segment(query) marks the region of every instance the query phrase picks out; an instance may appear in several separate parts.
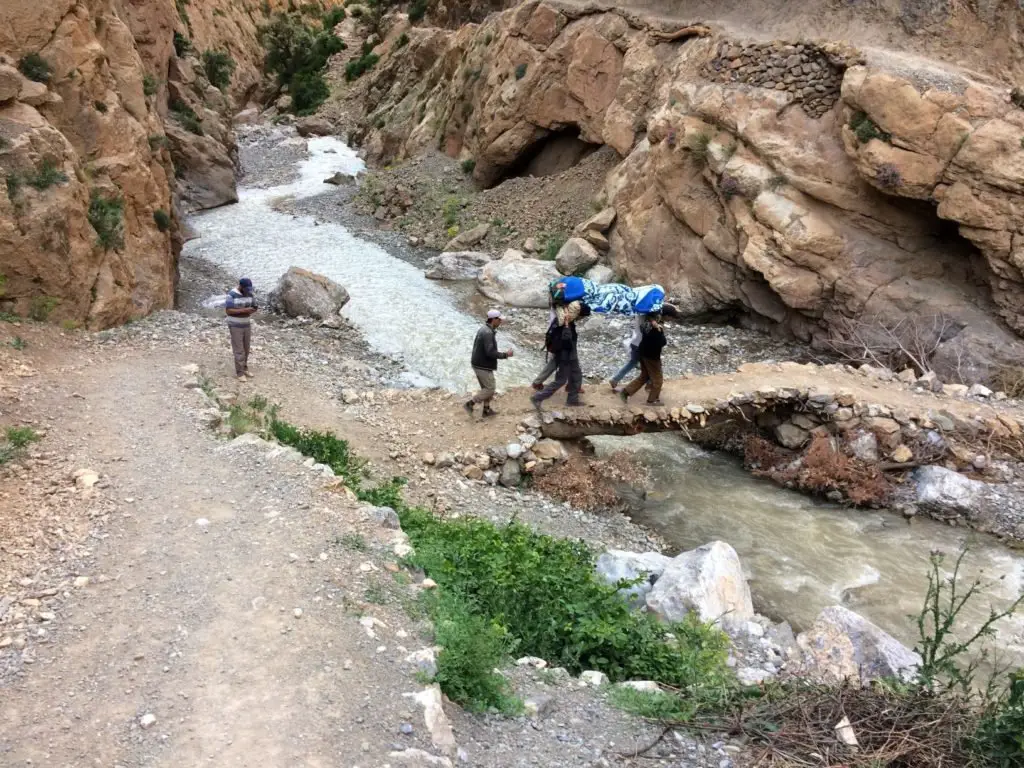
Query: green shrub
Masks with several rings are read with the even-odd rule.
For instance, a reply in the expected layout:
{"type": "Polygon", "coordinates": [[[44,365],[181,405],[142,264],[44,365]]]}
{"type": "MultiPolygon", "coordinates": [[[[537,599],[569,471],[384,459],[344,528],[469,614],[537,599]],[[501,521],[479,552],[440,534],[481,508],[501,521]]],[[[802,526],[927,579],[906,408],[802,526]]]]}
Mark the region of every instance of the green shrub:
{"type": "Polygon", "coordinates": [[[160,209],[154,210],[153,217],[154,221],[157,227],[160,232],[165,232],[171,227],[171,218],[167,211],[160,209]]]}
{"type": "Polygon", "coordinates": [[[295,75],[292,79],[290,89],[292,101],[292,111],[299,116],[313,114],[316,110],[330,95],[329,86],[320,72],[303,72],[295,75]]]}
{"type": "Polygon", "coordinates": [[[270,434],[280,443],[291,446],[302,453],[331,468],[337,476],[341,478],[348,484],[358,488],[365,464],[351,453],[348,443],[328,432],[322,432],[314,430],[300,429],[275,418],[270,423],[270,434]]]}
{"type": "Polygon", "coordinates": [[[232,57],[227,52],[214,50],[205,50],[202,55],[202,62],[208,81],[222,91],[229,86],[236,64],[232,57]]]}
{"type": "Polygon", "coordinates": [[[517,65],[515,69],[515,80],[521,80],[526,75],[527,69],[527,63],[522,63],[517,65]]]}
{"type": "Polygon", "coordinates": [[[702,164],[707,162],[712,136],[708,133],[702,132],[695,135],[689,143],[689,148],[695,160],[702,164]]]}
{"type": "Polygon", "coordinates": [[[409,43],[409,38],[408,34],[403,32],[397,40],[395,45],[396,49],[401,48],[405,46],[409,43]]]}
{"type": "Polygon", "coordinates": [[[865,144],[874,139],[878,139],[887,143],[891,141],[891,134],[881,130],[879,126],[871,120],[866,113],[862,111],[857,111],[851,118],[849,125],[860,144],[865,144]]]}
{"type": "Polygon", "coordinates": [[[343,6],[337,6],[332,8],[322,16],[323,30],[332,32],[337,25],[346,18],[346,12],[343,6]]]}
{"type": "Polygon", "coordinates": [[[201,120],[189,105],[179,100],[172,100],[168,106],[171,116],[184,128],[193,134],[203,136],[204,132],[201,124],[201,120]]]}
{"type": "Polygon", "coordinates": [[[568,234],[561,232],[556,233],[550,233],[543,236],[543,249],[540,255],[540,259],[551,261],[555,260],[558,253],[568,240],[568,234]]]}
{"type": "Polygon", "coordinates": [[[5,441],[0,447],[0,465],[3,465],[19,455],[28,445],[41,439],[39,435],[30,427],[8,427],[5,432],[5,441]]]}
{"type": "Polygon", "coordinates": [[[726,665],[728,641],[724,634],[694,619],[675,624],[661,624],[649,614],[633,613],[617,592],[617,587],[601,583],[594,577],[594,553],[582,542],[557,539],[537,533],[518,523],[499,527],[478,519],[439,521],[425,510],[401,509],[402,529],[410,536],[415,552],[411,559],[438,583],[442,591],[458,598],[475,613],[502,626],[517,643],[516,652],[538,656],[572,671],[601,669],[613,679],[654,679],[687,691],[705,685],[728,689],[733,679],[726,665]]]}
{"type": "Polygon", "coordinates": [[[350,61],[346,66],[345,72],[346,80],[351,81],[357,79],[363,74],[370,69],[379,61],[379,56],[371,52],[369,53],[364,53],[360,58],[350,61]]]}
{"type": "Polygon", "coordinates": [[[165,135],[157,134],[153,134],[148,137],[148,142],[151,150],[155,151],[166,146],[167,146],[167,139],[165,135]]]}
{"type": "Polygon", "coordinates": [[[21,351],[28,347],[28,342],[23,338],[19,336],[15,336],[8,344],[14,349],[18,351],[21,351]]]}
{"type": "Polygon", "coordinates": [[[445,225],[449,227],[454,225],[458,222],[458,218],[465,201],[458,197],[452,196],[445,199],[442,205],[442,213],[445,225]]]}
{"type": "Polygon", "coordinates": [[[40,54],[35,52],[28,54],[21,58],[18,64],[19,71],[26,77],[31,80],[42,83],[48,83],[52,75],[52,67],[40,54]]]}
{"type": "Polygon", "coordinates": [[[182,58],[192,51],[192,47],[190,40],[181,33],[176,30],[173,34],[173,45],[177,57],[182,58]]]}
{"type": "Polygon", "coordinates": [[[59,302],[58,298],[46,296],[37,296],[32,299],[29,310],[28,315],[30,319],[41,322],[45,322],[56,307],[59,302]]]}
{"type": "Polygon", "coordinates": [[[279,13],[269,23],[259,29],[259,38],[266,51],[264,66],[265,71],[276,76],[279,87],[288,87],[292,97],[292,111],[299,115],[312,113],[329,97],[329,89],[322,73],[330,56],[346,48],[343,41],[333,33],[333,26],[328,26],[331,17],[330,13],[322,19],[322,28],[309,27],[298,14],[279,13]]]}
{"type": "Polygon", "coordinates": [[[473,612],[467,603],[452,595],[443,595],[432,612],[435,618],[435,643],[443,648],[438,655],[435,680],[450,699],[473,711],[480,711],[490,708],[513,714],[520,706],[511,695],[508,684],[504,677],[493,671],[507,660],[515,645],[506,628],[497,621],[473,612]]]}
{"type": "Polygon", "coordinates": [[[68,182],[68,177],[63,171],[59,170],[53,160],[49,158],[45,158],[40,165],[31,175],[25,177],[24,182],[35,189],[41,191],[58,184],[63,184],[68,182]]]}
{"type": "Polygon", "coordinates": [[[476,162],[474,158],[467,158],[461,162],[460,166],[463,172],[468,175],[472,174],[474,171],[476,166],[476,162]]]}
{"type": "Polygon", "coordinates": [[[970,740],[972,751],[991,768],[1019,768],[1024,762],[1024,667],[1009,674],[1007,686],[1002,694],[988,703],[984,710],[978,727],[970,740]]]}
{"type": "Polygon", "coordinates": [[[122,248],[124,243],[123,220],[123,201],[119,196],[107,197],[99,189],[93,189],[90,196],[90,203],[87,216],[90,223],[97,234],[97,244],[107,250],[116,250],[122,248]]]}
{"type": "Polygon", "coordinates": [[[484,40],[485,45],[488,46],[492,43],[493,39],[493,36],[491,32],[487,32],[485,35],[484,40]]]}
{"type": "Polygon", "coordinates": [[[416,23],[423,19],[428,8],[428,0],[413,0],[409,7],[408,14],[409,21],[412,23],[416,23]]]}
{"type": "Polygon", "coordinates": [[[158,80],[153,75],[146,73],[143,78],[143,91],[145,96],[149,97],[154,95],[158,92],[159,84],[158,80]]]}
{"type": "Polygon", "coordinates": [[[20,190],[22,182],[21,178],[16,174],[12,173],[7,176],[5,180],[7,194],[10,201],[14,202],[20,190]]]}

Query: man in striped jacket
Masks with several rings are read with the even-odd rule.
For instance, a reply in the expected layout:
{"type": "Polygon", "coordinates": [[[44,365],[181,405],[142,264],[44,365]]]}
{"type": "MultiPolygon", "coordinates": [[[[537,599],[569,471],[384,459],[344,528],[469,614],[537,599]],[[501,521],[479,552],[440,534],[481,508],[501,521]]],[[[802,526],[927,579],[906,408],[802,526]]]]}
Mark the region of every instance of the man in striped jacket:
{"type": "Polygon", "coordinates": [[[248,368],[248,361],[251,339],[251,317],[258,309],[253,292],[253,285],[251,279],[242,277],[237,287],[230,290],[225,305],[225,310],[234,360],[236,377],[240,380],[253,377],[248,368]]]}

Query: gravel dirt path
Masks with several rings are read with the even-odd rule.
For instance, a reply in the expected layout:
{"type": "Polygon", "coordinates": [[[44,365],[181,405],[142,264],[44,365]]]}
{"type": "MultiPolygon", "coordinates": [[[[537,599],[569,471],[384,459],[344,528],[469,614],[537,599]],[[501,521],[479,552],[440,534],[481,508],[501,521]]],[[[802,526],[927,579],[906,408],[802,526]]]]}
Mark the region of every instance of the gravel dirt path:
{"type": "MultiPolygon", "coordinates": [[[[461,753],[441,759],[420,704],[404,695],[423,690],[409,655],[431,645],[430,628],[414,605],[421,575],[404,570],[393,551],[395,532],[298,461],[272,456],[265,445],[238,446],[203,428],[197,390],[185,389],[185,366],[198,363],[219,379],[229,368],[223,328],[206,327],[203,318],[167,313],[106,335],[66,334],[36,324],[0,327],[0,423],[45,426],[42,440],[0,472],[0,715],[0,765],[153,768],[205,765],[246,768],[427,765],[544,766],[718,765],[728,754],[672,733],[641,757],[631,756],[662,732],[609,706],[603,694],[566,675],[517,667],[508,672],[518,695],[541,697],[545,714],[534,718],[472,715],[445,703],[461,753]],[[6,344],[14,333],[28,346],[14,354],[6,344]],[[73,480],[83,468],[95,473],[95,485],[73,480]]],[[[322,371],[299,351],[286,327],[263,339],[262,376],[240,393],[281,400],[288,418],[308,426],[338,425],[358,450],[382,457],[374,472],[385,477],[403,464],[379,446],[402,440],[391,424],[344,405],[334,394],[349,375],[322,371]]],[[[595,528],[594,518],[516,491],[469,486],[436,472],[427,483],[414,476],[410,493],[426,502],[443,495],[456,507],[502,520],[517,514],[564,531],[644,547],[657,545],[634,526],[614,518],[595,528]]]]}

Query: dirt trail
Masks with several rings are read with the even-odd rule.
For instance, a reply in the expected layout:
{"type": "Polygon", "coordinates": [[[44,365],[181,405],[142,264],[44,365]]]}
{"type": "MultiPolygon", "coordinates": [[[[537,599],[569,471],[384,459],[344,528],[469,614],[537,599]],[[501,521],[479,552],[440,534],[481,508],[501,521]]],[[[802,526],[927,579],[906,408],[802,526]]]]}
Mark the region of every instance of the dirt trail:
{"type": "MultiPolygon", "coordinates": [[[[222,327],[181,337],[180,318],[167,316],[120,330],[112,344],[79,333],[67,338],[45,326],[0,327],[0,422],[47,427],[47,433],[24,460],[4,469],[11,483],[0,488],[0,754],[0,765],[149,768],[207,765],[222,768],[452,765],[410,756],[412,748],[438,755],[420,705],[402,694],[423,690],[407,657],[433,641],[422,614],[411,608],[419,577],[400,568],[392,546],[398,532],[383,526],[300,462],[271,457],[265,446],[236,446],[202,427],[198,392],[184,388],[183,366],[198,362],[224,389],[283,403],[287,419],[306,426],[337,426],[380,476],[404,470],[410,454],[394,452],[401,431],[381,409],[351,409],[330,396],[338,374],[296,373],[307,360],[289,342],[257,345],[257,381],[240,385],[233,381],[222,327]],[[75,488],[72,472],[93,469],[101,480],[89,491],[75,488]],[[28,340],[23,352],[8,353],[15,332],[28,340]]],[[[662,732],[611,707],[597,690],[581,688],[573,677],[546,677],[531,668],[516,668],[510,673],[518,696],[542,695],[553,704],[543,719],[478,717],[446,704],[458,745],[468,752],[468,766],[637,766],[625,753],[662,732]]],[[[703,766],[702,747],[681,735],[643,757],[644,765],[703,766]]],[[[450,491],[478,513],[508,515],[524,502],[513,491],[496,500],[493,490],[460,486],[450,491]]]]}
{"type": "Polygon", "coordinates": [[[346,608],[346,589],[357,585],[362,554],[340,550],[330,542],[357,520],[354,512],[325,497],[301,465],[276,466],[254,453],[230,449],[194,424],[175,373],[182,360],[170,355],[105,362],[66,376],[58,393],[35,401],[33,411],[57,416],[61,444],[82,446],[77,462],[100,472],[119,507],[98,550],[93,582],[60,606],[59,642],[37,646],[35,662],[4,693],[0,724],[0,763],[51,766],[102,765],[335,766],[342,757],[382,763],[395,738],[400,724],[415,715],[397,694],[415,688],[393,662],[395,650],[386,654],[387,664],[374,664],[376,645],[346,608]],[[143,731],[139,718],[151,712],[157,723],[143,731]]]}

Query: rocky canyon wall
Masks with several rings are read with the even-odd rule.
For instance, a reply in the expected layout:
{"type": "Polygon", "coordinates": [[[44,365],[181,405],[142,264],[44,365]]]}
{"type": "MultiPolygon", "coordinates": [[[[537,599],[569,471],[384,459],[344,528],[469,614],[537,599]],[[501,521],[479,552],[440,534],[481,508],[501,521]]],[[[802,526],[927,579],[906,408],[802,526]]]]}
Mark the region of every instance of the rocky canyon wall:
{"type": "Polygon", "coordinates": [[[34,317],[104,328],[173,304],[180,239],[178,214],[236,200],[234,141],[230,118],[260,87],[262,53],[256,33],[269,11],[287,5],[283,0],[264,3],[222,0],[5,0],[0,6],[0,174],[6,179],[6,190],[0,190],[0,309],[34,317]],[[219,89],[209,82],[197,57],[205,50],[225,51],[236,64],[229,86],[219,89]]]}
{"type": "Polygon", "coordinates": [[[604,200],[618,212],[611,236],[611,261],[627,280],[663,282],[689,314],[741,310],[749,320],[827,347],[839,337],[880,333],[905,320],[938,347],[934,361],[949,377],[981,378],[1024,355],[1024,102],[1008,82],[929,59],[823,40],[754,41],[725,28],[642,17],[634,13],[533,0],[458,30],[411,29],[408,45],[394,48],[356,87],[368,118],[357,135],[370,158],[387,163],[436,147],[475,164],[474,176],[482,185],[496,184],[552,137],[572,134],[591,144],[612,146],[624,160],[609,176],[604,200]]]}

